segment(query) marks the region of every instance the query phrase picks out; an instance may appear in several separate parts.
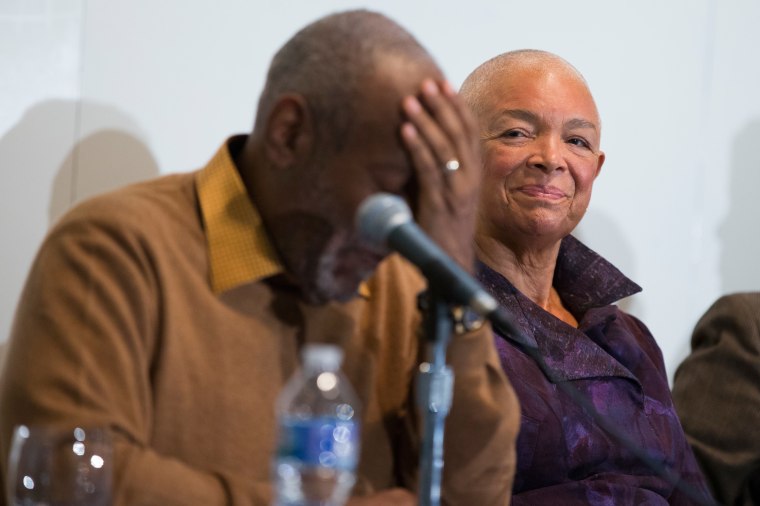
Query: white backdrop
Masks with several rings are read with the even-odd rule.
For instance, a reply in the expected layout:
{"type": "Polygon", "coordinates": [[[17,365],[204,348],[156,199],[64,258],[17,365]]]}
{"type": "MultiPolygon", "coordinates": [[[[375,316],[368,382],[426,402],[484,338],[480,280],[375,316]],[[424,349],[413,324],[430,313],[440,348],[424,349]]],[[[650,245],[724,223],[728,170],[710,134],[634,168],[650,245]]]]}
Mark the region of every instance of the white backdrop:
{"type": "Polygon", "coordinates": [[[303,0],[284,2],[243,0],[212,2],[197,0],[0,0],[0,236],[2,240],[0,271],[0,343],[7,337],[15,306],[30,263],[50,223],[75,201],[130,181],[200,167],[229,134],[249,130],[268,62],[276,49],[300,27],[323,14],[350,7],[367,7],[384,12],[407,27],[431,50],[455,86],[481,61],[501,52],[526,47],[545,49],[565,57],[585,74],[596,97],[603,120],[602,147],[608,155],[588,213],[577,234],[645,288],[623,305],[647,323],[662,347],[670,376],[686,353],[691,329],[701,313],[722,293],[760,289],[760,197],[760,68],[755,53],[760,44],[760,3],[755,1],[679,0],[501,2],[471,0],[467,2],[378,0],[364,2],[303,0]]]}

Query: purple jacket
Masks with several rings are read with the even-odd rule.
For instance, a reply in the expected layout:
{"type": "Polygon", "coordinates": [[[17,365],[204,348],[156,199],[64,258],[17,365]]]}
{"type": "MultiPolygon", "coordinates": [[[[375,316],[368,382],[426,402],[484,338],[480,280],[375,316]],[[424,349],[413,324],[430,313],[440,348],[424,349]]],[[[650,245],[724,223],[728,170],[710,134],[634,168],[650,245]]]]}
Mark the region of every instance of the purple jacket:
{"type": "Polygon", "coordinates": [[[526,335],[534,339],[555,381],[511,341],[496,333],[496,344],[503,366],[520,400],[522,416],[517,446],[517,466],[512,505],[635,505],[694,504],[690,499],[644,464],[623,445],[603,431],[555,382],[567,381],[589,399],[597,411],[612,422],[637,445],[681,475],[683,481],[705,497],[709,497],[704,479],[694,458],[674,409],[660,349],[644,324],[611,303],[642,290],[612,265],[569,235],[562,242],[553,283],[567,308],[579,322],[579,328],[573,328],[534,304],[502,276],[483,264],[479,265],[479,279],[509,312],[526,335]]]}

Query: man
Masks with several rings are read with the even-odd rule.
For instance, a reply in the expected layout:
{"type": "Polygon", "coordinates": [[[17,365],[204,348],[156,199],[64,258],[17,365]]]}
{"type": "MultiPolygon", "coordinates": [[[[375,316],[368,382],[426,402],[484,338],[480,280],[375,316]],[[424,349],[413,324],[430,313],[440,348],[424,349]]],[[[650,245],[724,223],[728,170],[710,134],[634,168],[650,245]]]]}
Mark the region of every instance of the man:
{"type": "MultiPolygon", "coordinates": [[[[355,493],[367,504],[412,503],[415,484],[418,440],[412,386],[419,357],[417,295],[425,283],[411,266],[394,254],[381,262],[384,255],[359,241],[353,222],[357,206],[369,195],[380,190],[404,196],[415,206],[418,221],[453,258],[472,271],[474,255],[470,242],[480,174],[474,123],[426,51],[403,29],[380,14],[360,11],[331,15],[302,29],[274,56],[251,135],[230,138],[202,171],[173,175],[97,198],[73,210],[51,231],[34,264],[17,312],[0,401],[3,455],[13,426],[19,423],[111,426],[116,435],[114,504],[265,505],[271,501],[270,464],[276,433],[273,405],[281,387],[295,369],[299,345],[311,341],[336,342],[345,349],[344,369],[362,400],[362,450],[355,493]]],[[[486,329],[456,337],[448,349],[456,377],[452,409],[447,420],[443,497],[447,504],[507,504],[511,487],[518,408],[486,329]]]]}
{"type": "Polygon", "coordinates": [[[760,504],[760,291],[726,295],[718,299],[701,318],[694,329],[691,342],[692,351],[676,371],[673,388],[674,400],[688,439],[717,499],[721,504],[746,506],[760,504]]]}

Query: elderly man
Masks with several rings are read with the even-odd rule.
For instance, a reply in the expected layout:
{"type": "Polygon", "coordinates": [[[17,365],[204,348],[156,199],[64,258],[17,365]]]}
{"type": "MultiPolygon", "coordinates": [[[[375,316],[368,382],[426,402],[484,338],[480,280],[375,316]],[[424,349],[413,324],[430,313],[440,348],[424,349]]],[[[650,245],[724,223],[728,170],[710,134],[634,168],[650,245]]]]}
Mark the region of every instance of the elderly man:
{"type": "MultiPolygon", "coordinates": [[[[270,463],[275,441],[274,401],[295,366],[302,342],[337,342],[345,351],[344,369],[362,400],[362,450],[355,493],[362,504],[411,503],[414,496],[397,488],[415,489],[418,440],[411,388],[419,358],[417,295],[425,286],[415,269],[395,255],[386,258],[357,239],[353,217],[362,199],[379,190],[405,196],[415,207],[418,221],[464,268],[474,269],[473,219],[481,168],[473,121],[427,52],[402,28],[381,15],[360,10],[328,16],[302,29],[274,56],[251,135],[231,137],[203,169],[134,186],[94,199],[74,209],[50,232],[34,264],[17,312],[2,390],[2,463],[14,424],[85,424],[111,427],[116,434],[114,504],[262,505],[271,503],[270,463]],[[444,173],[443,165],[457,159],[460,169],[444,173]]],[[[449,349],[456,378],[446,440],[443,499],[448,504],[504,505],[509,499],[519,409],[486,330],[457,335],[449,349]]]]}
{"type": "Polygon", "coordinates": [[[515,505],[709,504],[710,498],[673,407],[660,350],[645,325],[613,304],[641,289],[609,263],[570,235],[585,213],[606,155],[600,149],[601,124],[594,100],[582,75],[563,59],[544,51],[524,50],[499,55],[477,68],[463,84],[462,95],[478,115],[484,162],[484,173],[475,247],[480,263],[479,277],[502,305],[514,314],[519,325],[542,358],[538,359],[509,333],[497,329],[496,344],[504,368],[520,400],[522,416],[513,501],[515,505]],[[612,435],[577,401],[580,395],[609,423],[620,429],[628,443],[612,435]],[[657,467],[663,465],[681,476],[678,485],[657,467]],[[639,449],[648,455],[650,463],[638,458],[639,449]]]}

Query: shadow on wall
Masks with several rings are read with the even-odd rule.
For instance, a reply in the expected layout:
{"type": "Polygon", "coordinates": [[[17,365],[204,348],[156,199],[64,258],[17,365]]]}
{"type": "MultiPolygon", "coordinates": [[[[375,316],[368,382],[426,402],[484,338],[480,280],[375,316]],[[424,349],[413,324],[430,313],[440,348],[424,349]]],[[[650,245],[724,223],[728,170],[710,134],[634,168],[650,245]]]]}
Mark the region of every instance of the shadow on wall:
{"type": "MultiPolygon", "coordinates": [[[[610,218],[602,213],[590,209],[586,214],[579,225],[573,233],[575,237],[609,261],[625,275],[635,282],[636,271],[635,266],[635,260],[632,253],[633,249],[617,224],[610,218]]],[[[624,311],[637,314],[637,306],[636,295],[620,300],[617,305],[624,311]]]]}
{"type": "Polygon", "coordinates": [[[141,139],[143,135],[136,123],[127,115],[108,105],[85,101],[78,107],[77,102],[70,100],[47,100],[30,107],[20,119],[0,140],[0,161],[7,169],[2,172],[6,189],[13,188],[12,202],[25,204],[27,215],[37,215],[41,192],[52,182],[51,195],[48,211],[48,224],[52,224],[66,210],[79,200],[129,183],[154,177],[159,173],[157,163],[141,139]],[[81,126],[80,132],[76,132],[77,115],[81,126]]]}
{"type": "Polygon", "coordinates": [[[49,222],[51,226],[71,205],[88,197],[132,183],[157,176],[159,172],[156,162],[147,148],[137,137],[123,131],[107,129],[99,131],[86,137],[74,146],[60,167],[53,182],[49,208],[49,222]]]}
{"type": "Polygon", "coordinates": [[[760,198],[758,194],[760,183],[760,120],[754,120],[742,129],[734,141],[731,164],[731,177],[729,201],[729,209],[725,219],[717,231],[721,246],[721,257],[720,268],[722,280],[722,294],[740,291],[760,291],[760,198]]]}
{"type": "Polygon", "coordinates": [[[0,138],[0,236],[3,240],[0,274],[0,341],[5,340],[9,334],[13,313],[27,273],[37,250],[50,225],[73,204],[83,198],[129,183],[156,176],[159,172],[157,164],[143,141],[144,136],[138,126],[127,114],[107,105],[86,101],[80,104],[72,100],[46,100],[31,106],[0,138]],[[82,127],[77,131],[77,122],[82,127]]]}
{"type": "Polygon", "coordinates": [[[136,134],[137,127],[128,117],[110,107],[84,102],[81,112],[82,122],[89,134],[84,134],[81,140],[73,146],[59,168],[53,181],[49,209],[49,224],[51,225],[73,204],[89,197],[135,182],[156,177],[159,173],[158,165],[149,150],[136,134]]]}

